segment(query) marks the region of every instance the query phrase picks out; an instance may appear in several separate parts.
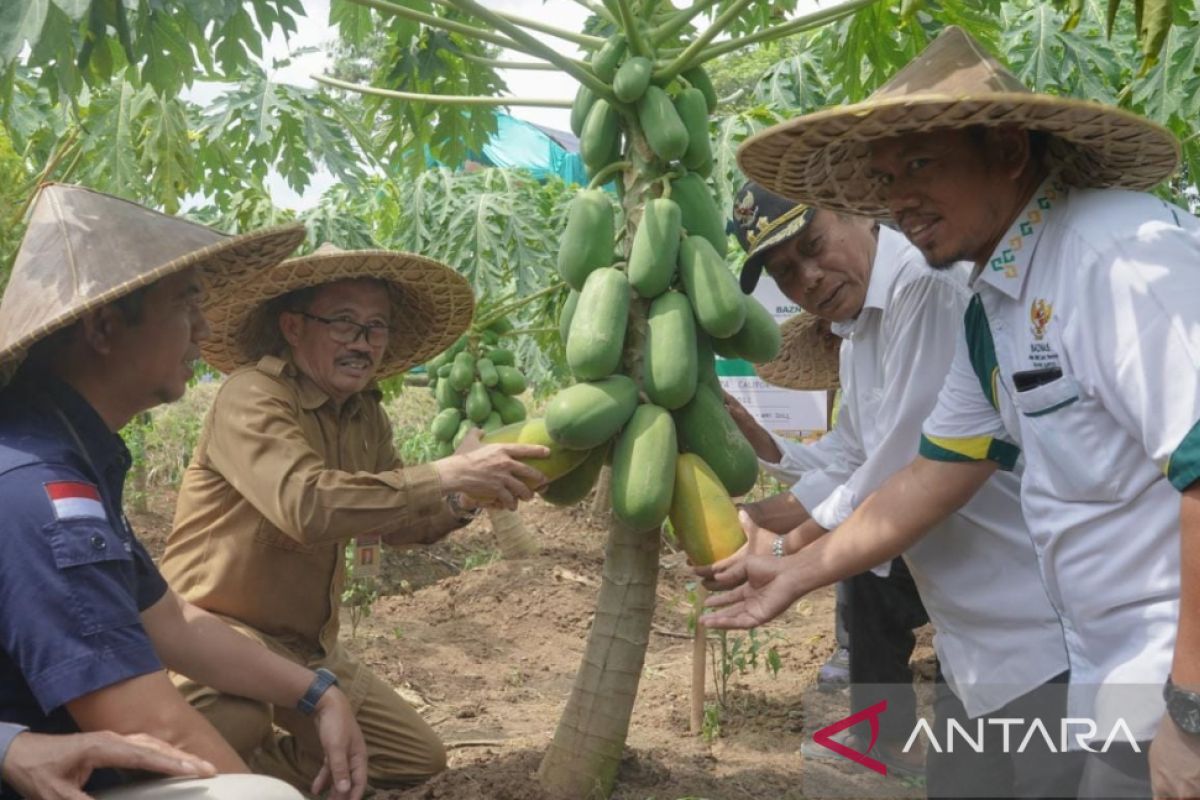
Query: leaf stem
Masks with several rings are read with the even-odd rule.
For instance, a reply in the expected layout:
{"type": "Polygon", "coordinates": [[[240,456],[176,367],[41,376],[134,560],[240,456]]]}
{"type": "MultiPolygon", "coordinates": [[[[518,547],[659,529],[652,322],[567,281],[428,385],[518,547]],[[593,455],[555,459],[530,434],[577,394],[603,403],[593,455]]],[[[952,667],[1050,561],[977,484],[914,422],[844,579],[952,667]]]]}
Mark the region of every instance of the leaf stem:
{"type": "Polygon", "coordinates": [[[617,20],[608,9],[601,5],[597,5],[589,0],[572,0],[579,5],[593,14],[602,18],[615,26],[618,24],[617,20]]]}
{"type": "Polygon", "coordinates": [[[354,4],[372,8],[384,13],[412,20],[437,28],[470,36],[510,49],[521,50],[520,46],[512,40],[486,29],[425,13],[385,0],[348,0],[354,4]]]}
{"type": "Polygon", "coordinates": [[[626,36],[633,54],[641,56],[646,55],[650,52],[642,38],[636,24],[635,19],[629,4],[628,0],[616,0],[617,8],[620,14],[621,25],[625,30],[626,36]]]}
{"type": "MultiPolygon", "coordinates": [[[[601,37],[573,32],[532,19],[506,12],[495,11],[494,14],[516,25],[572,42],[586,48],[595,49],[603,45],[605,40],[601,37]]],[[[456,7],[452,0],[434,0],[440,5],[451,8],[456,7]]]]}
{"type": "Polygon", "coordinates": [[[508,316],[512,311],[517,310],[541,298],[559,291],[568,286],[565,282],[559,281],[534,293],[492,311],[485,319],[476,322],[473,327],[480,330],[485,329],[499,320],[508,316]]]}
{"type": "Polygon", "coordinates": [[[723,41],[704,49],[701,54],[684,68],[690,68],[730,52],[741,49],[753,44],[770,41],[833,22],[855,13],[879,1],[877,0],[849,0],[849,1],[790,21],[784,24],[756,32],[743,37],[723,41]]]}
{"type": "Polygon", "coordinates": [[[679,11],[675,15],[656,30],[652,36],[652,44],[657,45],[679,32],[696,16],[713,6],[719,0],[700,0],[690,7],[679,11]]]}
{"type": "Polygon", "coordinates": [[[460,10],[471,14],[488,23],[512,38],[518,45],[515,49],[557,65],[564,71],[605,99],[614,100],[610,87],[596,77],[591,70],[560,54],[540,41],[518,25],[511,22],[473,0],[447,0],[460,10]]]}
{"type": "Polygon", "coordinates": [[[655,70],[654,78],[661,81],[671,79],[685,68],[692,66],[692,62],[718,34],[727,28],[747,6],[755,0],[736,0],[714,20],[706,30],[702,33],[665,67],[661,71],[655,70]]]}
{"type": "Polygon", "coordinates": [[[322,84],[362,94],[371,95],[403,100],[426,102],[443,105],[480,106],[516,106],[566,108],[572,107],[572,101],[544,98],[500,97],[425,94],[398,91],[351,83],[327,76],[315,74],[311,78],[322,84]]]}
{"type": "Polygon", "coordinates": [[[631,166],[631,162],[627,160],[623,160],[609,164],[596,173],[589,182],[587,188],[592,189],[603,184],[613,173],[626,169],[631,166]]]}
{"type": "Polygon", "coordinates": [[[534,62],[509,61],[489,58],[463,52],[458,55],[466,61],[498,69],[554,71],[558,71],[558,67],[550,63],[534,62]]]}

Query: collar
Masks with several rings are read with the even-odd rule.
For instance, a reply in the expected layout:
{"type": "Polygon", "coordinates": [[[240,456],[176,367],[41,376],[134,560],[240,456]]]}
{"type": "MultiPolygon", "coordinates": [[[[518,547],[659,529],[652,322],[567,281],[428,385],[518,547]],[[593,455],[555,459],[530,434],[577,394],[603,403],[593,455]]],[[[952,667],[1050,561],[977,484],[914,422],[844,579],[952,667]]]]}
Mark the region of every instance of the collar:
{"type": "Polygon", "coordinates": [[[853,333],[858,322],[870,310],[883,311],[886,307],[896,280],[900,273],[902,265],[901,251],[907,242],[902,235],[884,225],[880,225],[876,239],[876,252],[872,265],[863,307],[855,318],[840,322],[830,323],[831,332],[842,338],[849,338],[853,333]]]}
{"type": "MultiPolygon", "coordinates": [[[[285,352],[283,357],[268,355],[261,358],[257,365],[258,370],[274,377],[286,376],[297,385],[301,407],[307,411],[318,409],[330,401],[330,397],[305,374],[298,370],[289,352],[285,352]]],[[[376,380],[372,380],[363,391],[348,400],[343,409],[359,410],[365,396],[374,395],[376,399],[382,399],[382,392],[376,380]]]]}
{"type": "Polygon", "coordinates": [[[1024,288],[1036,248],[1049,220],[1057,208],[1062,206],[1068,195],[1068,188],[1054,175],[1050,175],[1038,188],[997,245],[986,265],[976,267],[971,276],[970,286],[974,291],[977,280],[986,283],[1013,299],[1019,298],[1024,288]]]}
{"type": "MultiPolygon", "coordinates": [[[[132,464],[132,458],[121,436],[111,431],[94,407],[70,385],[53,375],[41,374],[34,385],[41,396],[49,398],[68,420],[86,451],[82,456],[99,473],[96,478],[102,478],[115,466],[126,472],[132,464]]],[[[61,427],[61,421],[52,413],[56,426],[61,427]]]]}

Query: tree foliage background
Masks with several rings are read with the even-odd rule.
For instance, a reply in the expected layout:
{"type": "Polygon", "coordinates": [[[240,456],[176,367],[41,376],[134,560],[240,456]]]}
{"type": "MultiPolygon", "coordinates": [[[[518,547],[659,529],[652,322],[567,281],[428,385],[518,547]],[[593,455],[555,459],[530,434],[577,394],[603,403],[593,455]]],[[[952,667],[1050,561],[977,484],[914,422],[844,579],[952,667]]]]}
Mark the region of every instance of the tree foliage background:
{"type": "MultiPolygon", "coordinates": [[[[569,188],[556,181],[541,183],[519,170],[458,170],[496,128],[490,110],[362,96],[337,90],[302,88],[272,81],[272,64],[264,63],[264,41],[275,31],[294,32],[303,21],[301,0],[22,0],[0,4],[0,280],[6,276],[28,199],[41,179],[76,181],[234,231],[299,217],[310,227],[309,247],[328,240],[344,247],[384,247],[416,251],[446,261],[471,280],[484,306],[535,292],[553,283],[553,258],[569,188]],[[301,192],[321,167],[338,181],[315,208],[300,213],[273,205],[266,181],[272,171],[301,192]],[[183,90],[199,81],[217,85],[216,97],[204,107],[186,98],[183,90]]],[[[772,42],[734,49],[708,67],[723,101],[714,125],[717,191],[727,203],[741,179],[734,156],[743,138],[767,124],[823,106],[863,99],[948,24],[961,25],[999,54],[1031,89],[1119,104],[1171,128],[1183,143],[1184,168],[1164,193],[1186,206],[1195,202],[1194,177],[1200,173],[1200,12],[1190,0],[1167,0],[1173,23],[1155,65],[1146,69],[1130,7],[1117,14],[1111,37],[1106,35],[1107,0],[930,0],[900,3],[879,1],[838,22],[772,42]]],[[[507,91],[493,65],[499,39],[446,31],[349,0],[332,0],[329,23],[336,29],[332,74],[345,80],[415,93],[497,95],[507,91]]],[[[535,332],[519,345],[538,385],[562,378],[557,339],[550,331],[561,295],[523,309],[520,324],[535,332]]],[[[750,35],[795,13],[796,0],[776,0],[749,5],[729,36],[750,35]]],[[[462,25],[480,25],[442,0],[404,0],[404,8],[462,25]]],[[[593,16],[586,33],[604,34],[607,23],[593,16]]],[[[711,3],[710,14],[728,10],[732,0],[711,3]]],[[[701,14],[681,35],[705,24],[701,14]]]]}

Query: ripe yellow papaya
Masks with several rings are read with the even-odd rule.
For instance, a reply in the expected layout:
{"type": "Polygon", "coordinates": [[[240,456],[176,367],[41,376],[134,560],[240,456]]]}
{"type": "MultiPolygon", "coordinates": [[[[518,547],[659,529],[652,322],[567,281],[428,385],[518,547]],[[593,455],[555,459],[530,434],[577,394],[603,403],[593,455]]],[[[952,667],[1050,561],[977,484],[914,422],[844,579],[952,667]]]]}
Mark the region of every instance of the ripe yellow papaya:
{"type": "Polygon", "coordinates": [[[681,453],[676,460],[673,497],[669,515],[677,540],[692,562],[697,565],[705,566],[733,555],[746,541],[734,504],[720,480],[703,459],[693,453],[681,453]]]}
{"type": "Polygon", "coordinates": [[[560,478],[582,464],[589,454],[589,450],[570,450],[556,443],[550,436],[542,418],[535,418],[505,426],[483,435],[482,444],[526,444],[541,445],[550,449],[550,455],[545,458],[520,459],[526,464],[538,470],[550,481],[560,478]]]}

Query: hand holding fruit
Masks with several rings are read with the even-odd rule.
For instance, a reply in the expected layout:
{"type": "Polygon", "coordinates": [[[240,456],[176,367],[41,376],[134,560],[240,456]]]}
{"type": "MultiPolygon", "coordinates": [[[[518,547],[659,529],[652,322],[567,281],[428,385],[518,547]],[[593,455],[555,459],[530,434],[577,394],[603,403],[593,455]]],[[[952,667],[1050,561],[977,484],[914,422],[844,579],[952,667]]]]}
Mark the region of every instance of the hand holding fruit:
{"type": "Polygon", "coordinates": [[[434,466],[440,475],[443,488],[447,493],[457,491],[485,505],[496,504],[513,511],[519,501],[531,499],[534,490],[547,483],[545,476],[536,469],[521,462],[529,459],[544,458],[550,455],[550,450],[544,446],[528,444],[494,444],[478,446],[464,453],[458,453],[435,462],[434,466]]]}
{"type": "Polygon", "coordinates": [[[782,454],[774,440],[769,433],[745,408],[738,400],[727,392],[723,392],[723,400],[725,408],[742,434],[749,442],[753,448],[757,457],[770,463],[779,463],[782,459],[782,454]]]}

